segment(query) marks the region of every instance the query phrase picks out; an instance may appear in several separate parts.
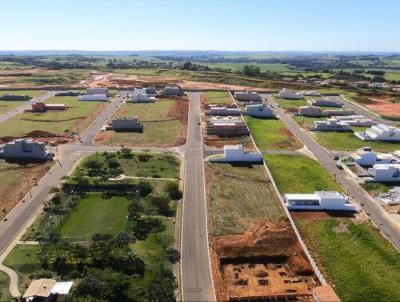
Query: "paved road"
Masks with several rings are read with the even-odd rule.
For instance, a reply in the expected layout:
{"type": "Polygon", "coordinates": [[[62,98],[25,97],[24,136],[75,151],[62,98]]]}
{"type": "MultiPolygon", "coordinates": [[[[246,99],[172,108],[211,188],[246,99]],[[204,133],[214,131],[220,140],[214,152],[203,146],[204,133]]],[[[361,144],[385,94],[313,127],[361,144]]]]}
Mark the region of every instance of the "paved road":
{"type": "Polygon", "coordinates": [[[203,161],[203,148],[201,130],[199,123],[200,117],[200,93],[189,93],[189,98],[190,102],[186,149],[185,150],[185,173],[183,211],[182,248],[182,261],[181,259],[183,301],[215,301],[208,251],[207,221],[203,161]]]}
{"type": "Polygon", "coordinates": [[[0,123],[4,122],[12,118],[18,114],[22,113],[26,110],[31,109],[31,105],[34,103],[41,101],[42,102],[51,97],[54,96],[55,92],[51,91],[47,92],[41,96],[33,99],[29,101],[27,101],[22,105],[13,110],[12,110],[0,115],[0,123]]]}
{"type": "Polygon", "coordinates": [[[337,169],[336,165],[337,163],[333,159],[333,154],[318,144],[294,121],[292,117],[285,113],[282,108],[278,107],[276,103],[271,96],[266,96],[269,104],[273,105],[280,118],[283,122],[293,133],[314,155],[318,160],[336,180],[347,192],[358,205],[368,214],[370,218],[376,225],[399,250],[400,248],[400,226],[396,223],[393,220],[349,175],[343,171],[337,169]]]}

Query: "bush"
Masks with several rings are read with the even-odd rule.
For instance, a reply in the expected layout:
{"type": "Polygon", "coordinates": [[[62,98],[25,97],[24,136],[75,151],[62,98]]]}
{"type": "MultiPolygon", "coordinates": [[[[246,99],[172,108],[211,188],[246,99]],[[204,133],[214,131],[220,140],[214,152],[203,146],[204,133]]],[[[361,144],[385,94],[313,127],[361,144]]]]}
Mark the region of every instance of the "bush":
{"type": "Polygon", "coordinates": [[[174,200],[178,200],[182,198],[183,194],[179,189],[179,187],[178,183],[174,182],[168,182],[166,185],[165,190],[168,194],[170,198],[174,200]]]}

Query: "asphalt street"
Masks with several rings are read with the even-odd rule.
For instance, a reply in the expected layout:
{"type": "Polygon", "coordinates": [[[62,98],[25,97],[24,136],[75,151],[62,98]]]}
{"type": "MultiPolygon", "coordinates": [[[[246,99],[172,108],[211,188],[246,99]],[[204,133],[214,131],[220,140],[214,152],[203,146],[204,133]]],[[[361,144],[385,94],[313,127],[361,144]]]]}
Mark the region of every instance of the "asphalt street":
{"type": "Polygon", "coordinates": [[[200,105],[200,93],[188,93],[190,102],[187,135],[187,142],[185,146],[185,173],[183,211],[182,248],[182,257],[181,264],[183,301],[214,301],[215,299],[209,259],[207,229],[207,211],[203,163],[203,148],[201,130],[199,123],[201,110],[200,105]]]}
{"type": "Polygon", "coordinates": [[[275,100],[271,96],[265,95],[268,103],[272,105],[281,120],[293,133],[314,155],[318,160],[345,190],[352,199],[356,203],[365,211],[372,221],[393,244],[398,249],[400,249],[400,227],[398,223],[394,222],[392,218],[375,201],[358,185],[354,179],[345,172],[337,168],[337,164],[332,153],[321,146],[310,137],[308,133],[304,130],[294,121],[292,117],[285,113],[283,109],[279,107],[275,100]]]}

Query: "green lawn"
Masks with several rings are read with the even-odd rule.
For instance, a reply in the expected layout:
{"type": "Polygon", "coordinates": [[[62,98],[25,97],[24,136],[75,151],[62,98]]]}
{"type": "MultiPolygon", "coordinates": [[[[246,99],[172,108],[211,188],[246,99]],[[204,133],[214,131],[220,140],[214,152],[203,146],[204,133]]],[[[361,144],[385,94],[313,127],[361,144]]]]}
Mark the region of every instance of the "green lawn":
{"type": "Polygon", "coordinates": [[[264,219],[268,219],[275,222],[280,220],[284,215],[278,199],[270,183],[263,165],[241,166],[234,166],[230,164],[206,164],[207,183],[209,194],[209,209],[211,221],[211,234],[214,236],[219,236],[235,234],[240,234],[247,230],[251,225],[259,222],[264,219]]]}
{"type": "Polygon", "coordinates": [[[27,103],[25,102],[27,101],[4,101],[0,100],[0,114],[4,114],[17,108],[27,103]]]}
{"type": "Polygon", "coordinates": [[[0,90],[0,96],[5,94],[22,95],[28,95],[34,98],[38,97],[42,95],[47,91],[43,90],[0,90]]]}
{"type": "MultiPolygon", "coordinates": [[[[353,132],[315,132],[314,134],[318,142],[322,145],[328,149],[332,150],[345,151],[353,151],[364,146],[368,146],[372,148],[376,151],[383,152],[392,152],[400,148],[400,143],[381,142],[375,141],[365,141],[361,140],[355,136],[353,132]]],[[[363,131],[367,128],[353,127],[353,131],[363,131]]]]}
{"type": "Polygon", "coordinates": [[[259,119],[247,116],[246,115],[245,119],[250,130],[258,147],[262,150],[292,150],[301,148],[303,146],[301,144],[284,124],[280,120],[276,119],[259,119]]]}
{"type": "Polygon", "coordinates": [[[317,162],[310,158],[299,155],[265,155],[264,157],[281,194],[290,193],[311,193],[317,190],[329,190],[342,191],[341,187],[336,182],[320,163],[317,162]]]}
{"type": "Polygon", "coordinates": [[[1,271],[0,272],[0,301],[3,302],[8,302],[12,300],[12,297],[9,291],[9,279],[8,275],[1,271]]]}
{"type": "Polygon", "coordinates": [[[329,280],[335,285],[335,291],[343,301],[400,301],[400,288],[398,284],[400,277],[400,258],[398,253],[388,241],[383,238],[369,222],[354,222],[349,218],[316,220],[295,218],[301,234],[312,253],[317,255],[317,259],[329,280]]]}
{"type": "Polygon", "coordinates": [[[103,199],[99,193],[89,193],[88,196],[79,200],[76,208],[65,219],[60,226],[59,232],[62,237],[70,237],[87,238],[96,233],[116,234],[121,231],[124,227],[128,211],[127,210],[130,201],[124,197],[119,197],[115,196],[109,199],[103,199]]]}
{"type": "Polygon", "coordinates": [[[88,77],[89,75],[89,71],[80,69],[62,69],[55,71],[44,71],[37,73],[35,73],[29,76],[23,76],[18,78],[17,83],[26,83],[36,85],[68,85],[75,84],[88,77]]]}
{"type": "MultiPolygon", "coordinates": [[[[141,177],[150,177],[173,178],[179,178],[180,172],[180,160],[176,156],[163,153],[133,153],[131,158],[124,158],[116,154],[115,158],[120,164],[123,172],[126,176],[141,177]]],[[[85,158],[79,169],[82,169],[83,175],[87,175],[87,172],[84,166],[87,161],[94,159],[96,159],[106,165],[106,154],[102,153],[96,153],[85,158]]]]}
{"type": "Polygon", "coordinates": [[[30,277],[32,273],[39,269],[40,269],[40,262],[38,258],[38,255],[40,247],[37,245],[25,245],[17,244],[11,252],[6,258],[3,263],[5,265],[16,271],[19,277],[19,288],[22,293],[29,285],[31,281],[30,277]]]}
{"type": "Polygon", "coordinates": [[[209,104],[232,104],[232,99],[227,91],[206,91],[208,92],[204,92],[203,95],[204,101],[205,101],[209,104]]]}
{"type": "Polygon", "coordinates": [[[59,103],[66,104],[68,110],[60,111],[49,111],[45,113],[26,113],[20,114],[5,122],[0,124],[0,130],[1,136],[13,136],[17,137],[22,136],[34,130],[48,131],[52,133],[61,135],[71,131],[77,131],[82,132],[90,124],[91,120],[90,116],[96,117],[95,109],[101,109],[104,104],[99,102],[80,102],[77,97],[55,97],[46,100],[46,103],[59,103]]]}
{"type": "Polygon", "coordinates": [[[285,109],[293,108],[297,108],[301,106],[309,106],[306,99],[294,100],[283,99],[281,98],[275,97],[275,99],[280,107],[284,108],[285,109]]]}
{"type": "MultiPolygon", "coordinates": [[[[175,100],[169,99],[161,99],[161,100],[148,104],[134,104],[130,103],[123,106],[116,114],[118,116],[138,117],[140,121],[144,124],[144,128],[143,133],[121,132],[111,134],[111,138],[107,136],[103,143],[120,146],[120,145],[137,146],[170,146],[183,144],[186,137],[185,133],[186,125],[177,118],[169,114],[175,106],[175,100]]],[[[107,135],[107,133],[102,134],[107,135]]]]}

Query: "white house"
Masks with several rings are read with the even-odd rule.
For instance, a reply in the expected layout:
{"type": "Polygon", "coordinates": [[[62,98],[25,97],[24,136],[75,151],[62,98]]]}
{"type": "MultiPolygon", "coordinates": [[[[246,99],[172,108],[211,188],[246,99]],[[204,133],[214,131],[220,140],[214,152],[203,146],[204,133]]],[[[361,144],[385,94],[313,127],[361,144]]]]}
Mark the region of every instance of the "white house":
{"type": "Polygon", "coordinates": [[[344,104],[342,102],[326,97],[327,98],[322,98],[314,99],[309,101],[310,105],[314,106],[325,107],[343,107],[344,104]]]}
{"type": "Polygon", "coordinates": [[[343,121],[352,126],[366,127],[370,127],[374,125],[376,123],[371,119],[363,117],[365,116],[359,115],[351,115],[347,116],[333,116],[331,117],[340,121],[343,121]]]}
{"type": "Polygon", "coordinates": [[[60,301],[64,299],[69,293],[73,285],[73,281],[62,282],[58,282],[53,279],[46,279],[42,278],[44,279],[39,279],[33,280],[25,292],[23,296],[26,302],[37,301],[60,301]]]}
{"type": "Polygon", "coordinates": [[[278,93],[278,97],[285,99],[292,99],[296,100],[298,99],[302,99],[305,97],[302,94],[293,92],[294,91],[289,90],[285,88],[278,93]]]}
{"type": "Polygon", "coordinates": [[[351,154],[350,155],[350,159],[351,158],[358,164],[362,166],[372,166],[376,164],[380,164],[395,163],[397,162],[397,160],[392,154],[388,154],[376,153],[369,147],[362,147],[355,152],[351,154]]]}
{"type": "Polygon", "coordinates": [[[323,111],[320,107],[310,106],[300,106],[298,111],[298,115],[299,115],[307,117],[320,117],[325,116],[324,112],[323,111]]]}
{"type": "Polygon", "coordinates": [[[156,100],[156,98],[155,97],[148,94],[140,93],[134,93],[131,97],[127,102],[138,103],[146,103],[155,102],[156,100]]]}
{"type": "Polygon", "coordinates": [[[301,91],[301,95],[302,94],[305,96],[318,96],[322,95],[317,91],[311,90],[307,90],[305,91],[301,91]]]}
{"type": "Polygon", "coordinates": [[[238,92],[234,92],[234,98],[239,101],[246,102],[261,102],[262,100],[261,96],[257,93],[255,92],[248,92],[250,91],[245,92],[237,91],[238,92]]]}
{"type": "Polygon", "coordinates": [[[377,199],[381,202],[390,205],[399,205],[400,203],[400,187],[398,186],[391,188],[387,193],[381,193],[377,199]]]}
{"type": "Polygon", "coordinates": [[[108,88],[94,87],[90,88],[87,88],[86,93],[86,95],[108,95],[108,88]]]}
{"type": "Polygon", "coordinates": [[[356,132],[354,133],[359,139],[364,140],[388,141],[390,141],[395,142],[400,141],[400,129],[396,128],[396,127],[383,124],[376,124],[378,125],[374,125],[370,128],[369,128],[364,132],[356,132]]]}
{"type": "Polygon", "coordinates": [[[224,155],[222,158],[218,158],[212,159],[209,161],[216,162],[262,162],[263,158],[262,154],[255,152],[247,152],[243,150],[243,145],[225,145],[224,148],[224,155]]]}
{"type": "Polygon", "coordinates": [[[124,117],[122,118],[116,118],[112,120],[112,124],[111,125],[113,130],[118,131],[143,131],[143,124],[139,122],[137,117],[124,117]]]}
{"type": "Polygon", "coordinates": [[[82,101],[108,101],[108,96],[105,94],[90,94],[92,95],[84,94],[86,95],[82,95],[78,96],[79,100],[82,101]]]}
{"type": "Polygon", "coordinates": [[[376,164],[371,168],[367,169],[373,179],[372,182],[399,182],[400,180],[400,164],[394,163],[396,164],[376,164]]]}
{"type": "Polygon", "coordinates": [[[314,127],[310,130],[317,131],[351,131],[351,126],[345,122],[340,121],[331,118],[325,121],[315,121],[314,123],[314,127]]]}
{"type": "Polygon", "coordinates": [[[285,204],[289,210],[307,210],[305,211],[313,210],[344,211],[355,211],[357,210],[356,206],[348,202],[348,197],[339,193],[335,191],[317,191],[312,194],[285,194],[284,197],[285,204]]]}
{"type": "Polygon", "coordinates": [[[325,115],[330,116],[346,116],[355,115],[355,111],[352,109],[328,109],[323,111],[325,115]]]}
{"type": "Polygon", "coordinates": [[[183,95],[183,91],[181,87],[177,85],[168,85],[164,87],[163,94],[166,96],[181,96],[183,95]]]}
{"type": "Polygon", "coordinates": [[[13,141],[5,144],[1,150],[0,148],[0,158],[9,159],[16,159],[14,160],[23,159],[37,160],[41,161],[50,160],[53,158],[54,154],[49,151],[46,146],[43,142],[38,142],[28,139],[17,139],[13,141]]]}
{"type": "Polygon", "coordinates": [[[245,108],[244,114],[248,115],[249,116],[263,118],[274,118],[276,117],[271,106],[268,106],[264,104],[255,104],[251,105],[247,105],[245,108]]]}

